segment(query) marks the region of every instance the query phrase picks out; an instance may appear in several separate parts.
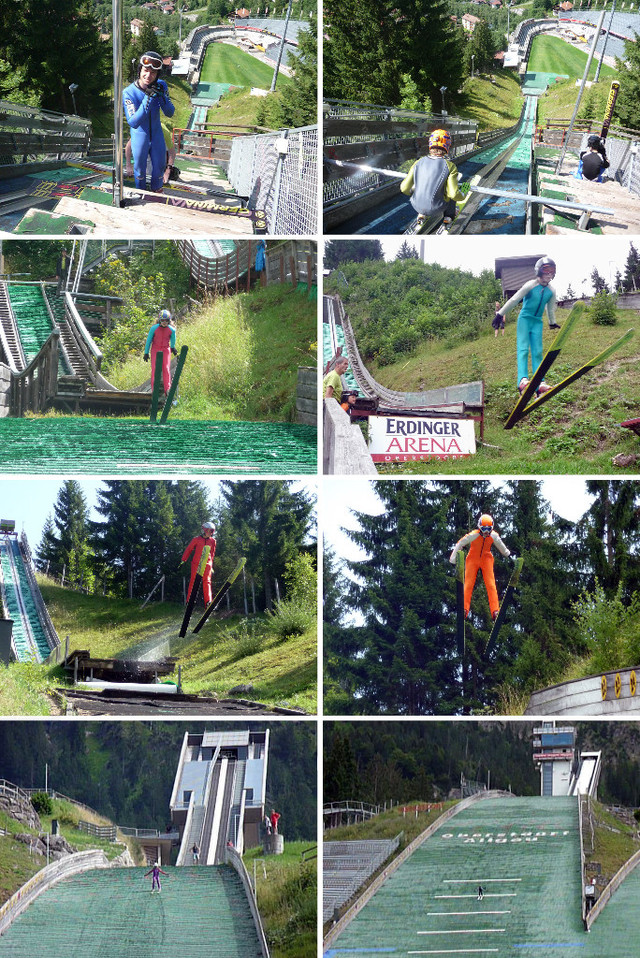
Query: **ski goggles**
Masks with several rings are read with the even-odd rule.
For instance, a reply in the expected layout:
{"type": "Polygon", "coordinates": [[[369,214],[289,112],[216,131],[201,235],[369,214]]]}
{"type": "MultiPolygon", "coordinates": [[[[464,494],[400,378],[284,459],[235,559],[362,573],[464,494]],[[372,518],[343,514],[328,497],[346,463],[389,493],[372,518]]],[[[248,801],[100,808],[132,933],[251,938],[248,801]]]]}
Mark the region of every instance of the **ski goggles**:
{"type": "Polygon", "coordinates": [[[159,71],[163,68],[163,63],[162,59],[158,57],[154,57],[147,55],[143,55],[140,59],[140,65],[154,70],[155,71],[159,71]]]}

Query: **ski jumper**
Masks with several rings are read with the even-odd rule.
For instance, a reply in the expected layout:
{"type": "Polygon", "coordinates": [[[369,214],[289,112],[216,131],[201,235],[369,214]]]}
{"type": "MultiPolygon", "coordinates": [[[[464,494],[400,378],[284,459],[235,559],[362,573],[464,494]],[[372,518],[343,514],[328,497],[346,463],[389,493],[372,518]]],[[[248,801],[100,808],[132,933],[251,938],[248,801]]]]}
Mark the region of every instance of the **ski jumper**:
{"type": "Polygon", "coordinates": [[[419,215],[429,215],[441,212],[445,215],[454,217],[456,210],[456,201],[460,202],[465,198],[458,188],[458,171],[453,162],[443,157],[425,156],[415,162],[402,182],[400,188],[405,195],[409,195],[411,204],[419,215]]]}
{"type": "Polygon", "coordinates": [[[176,331],[174,327],[170,326],[163,327],[160,323],[156,323],[150,329],[145,346],[145,354],[150,354],[151,360],[151,387],[153,391],[155,372],[155,361],[158,351],[163,353],[162,371],[164,392],[168,393],[171,383],[170,365],[171,361],[171,350],[175,349],[176,331]]]}
{"type": "Polygon", "coordinates": [[[492,531],[486,538],[477,530],[473,530],[461,538],[454,547],[449,560],[454,565],[456,561],[456,554],[468,544],[469,548],[465,563],[464,600],[465,614],[469,613],[472,595],[478,573],[481,569],[487,593],[491,614],[497,613],[499,609],[499,602],[494,573],[494,558],[491,551],[493,544],[503,556],[507,557],[511,554],[497,533],[492,531]]]}
{"type": "Polygon", "coordinates": [[[150,871],[146,873],[145,878],[150,874],[152,875],[152,891],[157,888],[160,893],[161,889],[161,884],[160,875],[162,874],[166,876],[168,873],[164,872],[156,863],[150,871]]]}
{"type": "Polygon", "coordinates": [[[146,171],[147,157],[151,158],[152,169],[150,189],[155,192],[162,186],[166,159],[166,147],[160,119],[160,109],[168,117],[174,116],[175,108],[168,95],[168,87],[164,80],[157,80],[156,85],[161,92],[151,96],[140,88],[137,81],[128,86],[123,92],[124,111],[131,130],[131,139],[135,185],[140,189],[147,189],[146,171]]]}
{"type": "Polygon", "coordinates": [[[555,292],[550,285],[545,286],[536,279],[526,282],[505,305],[498,311],[499,315],[506,316],[518,302],[523,302],[517,323],[517,380],[519,384],[523,378],[528,379],[528,358],[531,351],[532,373],[538,368],[543,358],[543,314],[546,307],[549,325],[555,324],[555,315],[556,297],[555,292]]]}
{"type": "Polygon", "coordinates": [[[208,605],[212,601],[211,582],[211,578],[216,545],[216,539],[212,536],[206,537],[201,534],[192,539],[186,548],[182,557],[182,562],[186,562],[190,554],[193,552],[193,557],[191,563],[191,575],[187,597],[190,596],[202,555],[203,550],[206,546],[210,546],[210,552],[204,570],[202,578],[203,594],[205,605],[208,605]]]}

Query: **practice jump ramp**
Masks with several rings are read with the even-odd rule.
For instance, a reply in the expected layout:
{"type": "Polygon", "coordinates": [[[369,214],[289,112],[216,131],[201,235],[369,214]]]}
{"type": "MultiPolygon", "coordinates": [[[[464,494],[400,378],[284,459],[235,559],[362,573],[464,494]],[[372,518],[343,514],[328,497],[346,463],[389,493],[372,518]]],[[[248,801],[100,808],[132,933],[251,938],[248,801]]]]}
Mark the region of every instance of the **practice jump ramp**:
{"type": "Polygon", "coordinates": [[[168,876],[161,875],[162,892],[151,894],[151,876],[144,878],[148,868],[119,868],[95,869],[58,882],[40,895],[0,937],[0,956],[10,958],[61,958],[64,954],[77,958],[192,958],[264,958],[242,881],[230,866],[163,867],[168,876]]]}
{"type": "Polygon", "coordinates": [[[619,715],[623,713],[640,713],[640,666],[633,668],[622,669],[554,685],[533,693],[525,711],[525,715],[619,715]]]}
{"type": "Polygon", "coordinates": [[[331,958],[370,958],[373,953],[396,955],[491,955],[497,958],[538,958],[558,953],[590,956],[590,938],[584,932],[581,914],[581,884],[578,806],[576,798],[518,798],[506,796],[475,800],[442,824],[393,872],[332,942],[325,954],[331,958]],[[483,898],[478,900],[478,886],[483,888],[483,898]]]}

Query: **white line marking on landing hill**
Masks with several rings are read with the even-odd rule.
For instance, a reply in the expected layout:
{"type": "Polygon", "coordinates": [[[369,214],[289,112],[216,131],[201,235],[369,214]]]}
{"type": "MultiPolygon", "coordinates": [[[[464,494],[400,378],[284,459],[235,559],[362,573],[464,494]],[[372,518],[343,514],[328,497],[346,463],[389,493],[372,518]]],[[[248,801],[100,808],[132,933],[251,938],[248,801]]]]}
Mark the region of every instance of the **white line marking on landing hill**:
{"type": "Polygon", "coordinates": [[[480,883],[482,884],[508,882],[521,882],[522,878],[489,878],[483,879],[479,878],[477,879],[459,879],[443,880],[443,883],[448,884],[466,884],[464,883],[476,884],[480,883]]]}
{"type": "Polygon", "coordinates": [[[438,950],[416,951],[410,951],[406,953],[409,955],[429,955],[452,954],[465,954],[463,955],[481,953],[496,953],[500,950],[497,948],[480,948],[478,949],[458,949],[438,950]]]}
{"type": "Polygon", "coordinates": [[[437,931],[418,931],[417,935],[436,935],[467,934],[498,933],[503,933],[507,929],[503,928],[483,928],[481,929],[449,929],[437,931]]]}
{"type": "Polygon", "coordinates": [[[478,910],[472,910],[474,911],[446,912],[427,912],[426,916],[467,916],[474,915],[472,916],[485,915],[502,915],[511,914],[511,910],[490,911],[478,910]]]}
{"type": "MultiPolygon", "coordinates": [[[[435,895],[434,899],[450,899],[477,898],[477,895],[473,894],[470,895],[435,895]]],[[[492,894],[486,894],[482,897],[486,898],[511,897],[517,897],[516,893],[494,893],[492,894]]]]}

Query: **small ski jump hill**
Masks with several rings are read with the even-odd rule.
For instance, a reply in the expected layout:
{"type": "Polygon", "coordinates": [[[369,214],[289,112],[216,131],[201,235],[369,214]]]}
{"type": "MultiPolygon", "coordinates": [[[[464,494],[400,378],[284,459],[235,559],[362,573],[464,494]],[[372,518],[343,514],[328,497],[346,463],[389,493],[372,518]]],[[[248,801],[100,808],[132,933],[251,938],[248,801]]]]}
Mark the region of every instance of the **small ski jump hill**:
{"type": "MultiPolygon", "coordinates": [[[[272,75],[285,26],[281,21],[264,20],[237,29],[235,24],[195,29],[185,40],[174,74],[190,82],[190,113],[185,127],[172,126],[166,148],[174,150],[179,179],[169,179],[160,194],[136,187],[132,174],[124,171],[124,142],[128,137],[128,127],[122,116],[122,71],[114,71],[115,137],[95,137],[90,120],[0,100],[0,230],[4,234],[35,235],[91,234],[95,236],[164,237],[175,235],[313,235],[317,233],[317,126],[268,131],[255,127],[208,122],[208,112],[231,87],[230,83],[200,82],[200,71],[210,43],[230,43],[247,54],[248,76],[272,75]]],[[[305,22],[288,23],[286,49],[296,47],[298,31],[309,28],[305,22]]],[[[114,49],[122,48],[122,27],[115,26],[114,49]]],[[[121,1],[114,0],[114,23],[121,24],[121,1]]]]}
{"type": "MultiPolygon", "coordinates": [[[[527,69],[532,42],[538,34],[552,32],[566,39],[561,20],[554,18],[522,21],[511,35],[504,66],[517,69],[521,84],[521,112],[518,121],[509,127],[479,132],[475,121],[447,114],[424,115],[402,109],[327,101],[324,110],[324,232],[334,234],[406,234],[442,232],[442,216],[430,216],[420,225],[408,198],[399,192],[407,161],[414,161],[426,154],[429,132],[444,127],[452,134],[451,158],[458,168],[460,185],[469,187],[468,200],[446,233],[477,235],[570,234],[577,229],[617,235],[622,228],[637,233],[640,225],[640,182],[635,161],[634,133],[609,126],[611,115],[588,124],[571,125],[569,119],[542,127],[538,120],[538,101],[558,81],[568,77],[527,69]],[[607,182],[597,183],[575,178],[580,153],[585,150],[590,133],[604,135],[610,164],[607,182]]],[[[627,26],[623,35],[634,34],[627,26]]]]}
{"type": "Polygon", "coordinates": [[[15,532],[15,520],[0,520],[0,606],[3,620],[11,620],[13,624],[10,635],[4,636],[0,633],[0,661],[43,662],[59,645],[59,639],[40,592],[34,573],[30,548],[24,531],[19,538],[15,532]]]}
{"type": "MultiPolygon", "coordinates": [[[[4,473],[116,473],[128,476],[143,471],[175,474],[220,472],[253,475],[260,473],[315,472],[317,460],[316,429],[309,422],[170,420],[171,403],[165,402],[160,420],[155,421],[149,380],[132,390],[119,390],[101,374],[102,353],[90,330],[96,299],[80,291],[82,276],[96,265],[93,259],[85,260],[87,241],[78,243],[65,289],[57,293],[55,283],[0,282],[0,465],[4,473]],[[53,409],[59,414],[52,418],[44,415],[53,409]]],[[[222,240],[180,241],[179,251],[199,285],[224,290],[247,287],[255,255],[254,244],[222,240]]],[[[277,259],[283,262],[280,282],[291,282],[302,297],[315,289],[315,257],[294,241],[277,259]]]]}
{"type": "Polygon", "coordinates": [[[139,839],[147,857],[147,867],[111,867],[104,853],[89,852],[68,856],[42,869],[0,909],[0,957],[33,958],[35,942],[43,958],[72,954],[78,958],[96,958],[97,954],[117,958],[252,958],[270,958],[255,898],[241,855],[247,839],[257,845],[259,824],[263,815],[269,732],[255,732],[236,726],[235,731],[185,735],[171,799],[172,830],[164,833],[147,830],[124,829],[139,839]],[[151,877],[144,877],[156,861],[167,875],[160,875],[161,892],[151,890],[151,877]],[[195,840],[200,847],[200,862],[195,866],[190,850],[195,840]]]}
{"type": "MultiPolygon", "coordinates": [[[[495,791],[480,793],[450,809],[412,843],[329,932],[325,941],[325,956],[361,958],[376,953],[423,955],[494,955],[500,958],[516,954],[530,957],[574,952],[588,958],[611,956],[613,928],[625,928],[631,937],[640,927],[633,897],[640,885],[638,868],[625,880],[586,934],[582,915],[581,850],[578,797],[519,798],[495,791]]],[[[631,957],[633,951],[620,944],[615,953],[631,957]]]]}

